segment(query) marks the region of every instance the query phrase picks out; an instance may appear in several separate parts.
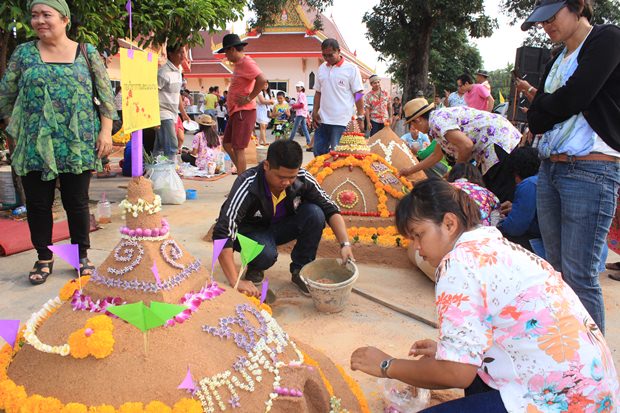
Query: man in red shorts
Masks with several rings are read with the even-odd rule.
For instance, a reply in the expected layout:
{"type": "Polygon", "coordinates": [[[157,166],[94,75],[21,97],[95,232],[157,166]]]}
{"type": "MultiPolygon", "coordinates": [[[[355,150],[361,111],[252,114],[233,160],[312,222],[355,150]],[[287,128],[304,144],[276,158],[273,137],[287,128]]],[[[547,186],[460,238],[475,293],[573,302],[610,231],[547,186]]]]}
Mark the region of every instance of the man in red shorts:
{"type": "Polygon", "coordinates": [[[254,100],[265,84],[266,80],[255,61],[243,53],[247,42],[242,42],[237,34],[227,34],[223,39],[223,47],[216,53],[225,53],[227,59],[234,64],[233,76],[228,92],[227,104],[229,119],[224,133],[223,144],[224,148],[231,158],[236,167],[238,174],[243,173],[246,169],[246,160],[245,151],[255,127],[256,117],[256,104],[254,100]]]}

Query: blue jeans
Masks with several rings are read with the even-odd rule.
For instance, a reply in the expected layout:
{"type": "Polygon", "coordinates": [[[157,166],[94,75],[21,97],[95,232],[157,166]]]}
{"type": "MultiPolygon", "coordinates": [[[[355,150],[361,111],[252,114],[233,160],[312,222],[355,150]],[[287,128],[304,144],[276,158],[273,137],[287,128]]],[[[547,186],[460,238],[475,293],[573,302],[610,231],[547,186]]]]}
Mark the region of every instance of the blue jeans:
{"type": "Polygon", "coordinates": [[[303,116],[296,116],[294,122],[293,129],[289,138],[290,140],[294,140],[296,134],[300,125],[301,125],[302,129],[302,133],[303,132],[306,139],[306,144],[309,145],[311,140],[307,127],[306,122],[306,118],[303,116]]]}
{"type": "Polygon", "coordinates": [[[434,406],[421,411],[420,413],[450,413],[454,412],[465,413],[506,413],[507,411],[504,405],[498,390],[493,389],[484,383],[477,375],[471,385],[465,389],[465,397],[457,399],[434,406]]]}
{"type": "Polygon", "coordinates": [[[175,126],[177,121],[170,119],[166,119],[161,121],[160,128],[156,130],[156,138],[154,144],[153,152],[155,155],[162,151],[166,157],[173,158],[178,153],[178,143],[175,126]]]}
{"type": "Polygon", "coordinates": [[[556,270],[561,272],[564,280],[570,285],[602,332],[605,332],[605,316],[602,292],[599,282],[599,270],[606,239],[616,208],[616,200],[620,183],[620,163],[597,161],[552,162],[548,160],[542,160],[537,187],[537,210],[539,224],[547,260],[556,270]]]}
{"type": "Polygon", "coordinates": [[[370,122],[371,124],[370,136],[372,137],[375,134],[384,128],[384,123],[379,123],[371,120],[370,122]]]}
{"type": "Polygon", "coordinates": [[[342,135],[346,128],[345,126],[337,125],[320,124],[316,131],[315,130],[313,151],[315,156],[318,156],[326,154],[337,146],[342,135]]]}
{"type": "MultiPolygon", "coordinates": [[[[263,251],[248,264],[248,271],[263,271],[273,266],[277,260],[278,255],[277,246],[284,244],[296,239],[297,241],[291,253],[290,271],[292,272],[315,260],[318,247],[326,221],[324,213],[320,207],[312,203],[302,203],[299,207],[296,214],[288,217],[270,226],[267,230],[242,234],[265,246],[263,251]]],[[[234,242],[234,250],[240,251],[238,241],[234,242]]]]}

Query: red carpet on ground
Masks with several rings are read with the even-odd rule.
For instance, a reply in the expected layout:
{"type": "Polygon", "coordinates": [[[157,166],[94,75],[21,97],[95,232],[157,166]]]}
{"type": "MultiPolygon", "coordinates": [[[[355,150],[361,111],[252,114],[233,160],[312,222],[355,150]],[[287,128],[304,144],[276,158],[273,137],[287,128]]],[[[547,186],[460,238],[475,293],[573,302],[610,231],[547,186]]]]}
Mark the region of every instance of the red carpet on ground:
{"type": "MultiPolygon", "coordinates": [[[[6,256],[29,250],[34,248],[30,239],[30,233],[28,225],[26,221],[17,221],[9,219],[0,219],[0,256],[6,256]]],[[[69,238],[68,222],[65,220],[54,223],[52,241],[57,242],[69,238]]],[[[91,231],[96,229],[91,227],[91,231]]]]}

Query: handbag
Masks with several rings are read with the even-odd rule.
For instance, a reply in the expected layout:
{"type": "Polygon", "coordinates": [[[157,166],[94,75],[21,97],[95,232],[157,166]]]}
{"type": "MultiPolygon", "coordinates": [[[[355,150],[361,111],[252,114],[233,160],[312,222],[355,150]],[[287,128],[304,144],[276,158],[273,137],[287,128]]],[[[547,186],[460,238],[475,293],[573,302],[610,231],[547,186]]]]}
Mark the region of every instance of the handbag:
{"type": "Polygon", "coordinates": [[[87,64],[91,80],[93,95],[93,103],[96,111],[99,116],[100,114],[100,109],[101,101],[100,101],[97,89],[96,84],[94,73],[89,59],[87,53],[86,48],[86,44],[80,43],[79,45],[81,52],[83,55],[87,64]]]}

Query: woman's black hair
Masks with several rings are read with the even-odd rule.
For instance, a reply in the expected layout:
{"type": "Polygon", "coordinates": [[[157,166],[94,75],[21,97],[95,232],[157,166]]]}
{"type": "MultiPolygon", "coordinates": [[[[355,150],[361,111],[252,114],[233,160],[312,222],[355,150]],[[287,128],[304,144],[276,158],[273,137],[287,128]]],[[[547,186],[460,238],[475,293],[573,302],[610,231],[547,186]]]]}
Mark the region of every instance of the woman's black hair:
{"type": "Polygon", "coordinates": [[[199,124],[200,128],[200,132],[202,132],[208,147],[211,148],[217,148],[220,144],[219,138],[214,126],[211,126],[199,124]]]}
{"type": "Polygon", "coordinates": [[[590,0],[568,0],[566,3],[567,8],[573,13],[578,15],[579,17],[583,16],[590,22],[592,21],[593,13],[593,7],[590,0]]]}
{"type": "Polygon", "coordinates": [[[478,185],[482,187],[486,187],[484,182],[483,177],[479,169],[472,164],[468,162],[466,163],[458,163],[453,166],[448,176],[447,181],[450,182],[454,182],[458,179],[465,178],[470,182],[478,185]]]}
{"type": "Polygon", "coordinates": [[[440,225],[447,213],[452,213],[456,216],[463,231],[471,230],[481,224],[480,209],[472,199],[464,192],[440,178],[430,178],[416,183],[412,191],[400,200],[397,206],[395,214],[395,221],[397,228],[401,235],[409,237],[408,224],[412,221],[419,221],[428,220],[440,225]]]}
{"type": "Polygon", "coordinates": [[[540,167],[540,159],[536,148],[525,146],[527,147],[518,147],[513,150],[506,159],[506,169],[516,176],[520,177],[522,180],[532,176],[537,175],[540,167]]]}

